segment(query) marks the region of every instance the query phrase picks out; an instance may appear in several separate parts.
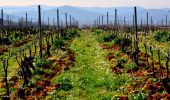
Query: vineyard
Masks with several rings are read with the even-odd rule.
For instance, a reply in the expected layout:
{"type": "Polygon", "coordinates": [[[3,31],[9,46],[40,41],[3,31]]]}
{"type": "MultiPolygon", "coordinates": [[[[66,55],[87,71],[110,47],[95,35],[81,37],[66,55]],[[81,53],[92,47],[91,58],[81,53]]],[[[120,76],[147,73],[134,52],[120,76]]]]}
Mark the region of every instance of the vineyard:
{"type": "Polygon", "coordinates": [[[139,23],[137,15],[139,10],[134,6],[133,22],[129,23],[124,16],[123,22],[120,22],[117,9],[113,9],[114,17],[114,23],[110,23],[109,13],[106,11],[106,19],[104,19],[104,15],[97,17],[93,25],[80,26],[79,21],[69,14],[65,12],[60,12],[60,9],[56,9],[56,23],[53,19],[53,26],[49,21],[49,17],[47,23],[43,23],[42,9],[39,4],[37,11],[38,21],[35,22],[28,19],[28,13],[17,22],[13,21],[7,15],[7,19],[4,19],[4,10],[1,8],[0,31],[0,98],[3,100],[18,100],[22,99],[31,100],[61,100],[65,99],[82,100],[118,100],[161,100],[159,99],[170,100],[170,76],[169,72],[170,54],[170,34],[167,16],[165,16],[166,20],[165,24],[157,25],[153,23],[153,18],[147,13],[144,19],[147,23],[139,23]],[[65,20],[61,20],[61,14],[65,20]]]}

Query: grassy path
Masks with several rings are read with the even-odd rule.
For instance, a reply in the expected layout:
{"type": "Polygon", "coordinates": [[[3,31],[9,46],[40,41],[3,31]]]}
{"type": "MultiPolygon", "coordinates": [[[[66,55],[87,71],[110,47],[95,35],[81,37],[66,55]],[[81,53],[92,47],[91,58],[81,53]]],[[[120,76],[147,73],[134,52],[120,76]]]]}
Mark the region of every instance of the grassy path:
{"type": "Polygon", "coordinates": [[[123,77],[124,79],[121,78],[121,76],[115,77],[114,76],[110,69],[110,63],[106,60],[107,52],[102,49],[96,39],[97,36],[94,35],[89,32],[91,31],[83,31],[80,35],[80,37],[76,37],[72,43],[70,47],[76,54],[76,58],[75,65],[71,69],[52,79],[52,82],[61,84],[62,88],[58,90],[56,90],[54,94],[52,94],[54,99],[56,98],[60,99],[64,99],[68,98],[72,99],[95,100],[100,98],[101,99],[110,99],[118,95],[123,95],[121,89],[120,91],[120,86],[125,83],[128,78],[129,77],[123,77]],[[124,81],[123,82],[123,83],[120,82],[124,81]]]}

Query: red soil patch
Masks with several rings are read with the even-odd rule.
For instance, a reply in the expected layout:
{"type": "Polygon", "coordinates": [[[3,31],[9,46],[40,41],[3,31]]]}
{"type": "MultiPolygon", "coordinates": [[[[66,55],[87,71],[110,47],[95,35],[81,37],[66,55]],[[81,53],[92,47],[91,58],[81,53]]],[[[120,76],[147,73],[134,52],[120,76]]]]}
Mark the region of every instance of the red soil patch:
{"type": "Polygon", "coordinates": [[[107,50],[111,50],[118,51],[122,48],[121,47],[117,45],[109,46],[104,44],[103,46],[102,44],[102,48],[107,50]]]}
{"type": "Polygon", "coordinates": [[[121,73],[121,69],[118,67],[112,67],[111,70],[112,68],[112,72],[113,72],[117,75],[121,73]]]}
{"type": "Polygon", "coordinates": [[[0,55],[3,55],[5,53],[3,52],[8,52],[8,49],[6,48],[0,47],[0,55]]]}

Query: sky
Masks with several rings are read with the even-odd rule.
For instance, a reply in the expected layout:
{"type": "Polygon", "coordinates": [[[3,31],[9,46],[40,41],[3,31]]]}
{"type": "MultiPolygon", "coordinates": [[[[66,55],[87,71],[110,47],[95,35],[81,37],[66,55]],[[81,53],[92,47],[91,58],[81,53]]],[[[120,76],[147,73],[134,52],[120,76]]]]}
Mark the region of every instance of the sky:
{"type": "Polygon", "coordinates": [[[0,0],[0,6],[18,6],[35,5],[41,4],[44,5],[59,6],[68,5],[73,6],[90,7],[114,7],[131,6],[139,6],[147,8],[170,8],[170,0],[0,0]]]}

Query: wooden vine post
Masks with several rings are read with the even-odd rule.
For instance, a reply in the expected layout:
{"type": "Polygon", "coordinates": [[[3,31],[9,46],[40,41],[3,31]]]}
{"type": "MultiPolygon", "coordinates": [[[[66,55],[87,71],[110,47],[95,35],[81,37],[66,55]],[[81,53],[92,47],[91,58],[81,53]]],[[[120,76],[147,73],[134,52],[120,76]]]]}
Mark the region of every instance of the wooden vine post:
{"type": "Polygon", "coordinates": [[[69,18],[70,16],[70,28],[72,25],[72,16],[70,14],[69,18]]]}
{"type": "Polygon", "coordinates": [[[38,9],[39,21],[39,43],[40,48],[39,51],[40,49],[39,53],[41,59],[42,57],[42,31],[41,27],[42,29],[41,22],[41,9],[40,5],[38,5],[38,9]]]}
{"type": "MultiPolygon", "coordinates": [[[[2,33],[2,37],[3,39],[4,37],[4,33],[3,26],[3,9],[1,9],[1,27],[2,33]]],[[[3,40],[2,43],[2,47],[4,44],[4,39],[3,40]]]]}
{"type": "Polygon", "coordinates": [[[53,26],[55,29],[55,19],[53,17],[53,26]]]}
{"type": "Polygon", "coordinates": [[[98,27],[98,19],[96,19],[96,27],[98,27]]]}
{"type": "Polygon", "coordinates": [[[135,15],[133,15],[133,23],[132,24],[134,29],[135,23],[135,15]]]}
{"type": "Polygon", "coordinates": [[[37,52],[36,39],[34,42],[34,58],[36,56],[37,52]]]}
{"type": "Polygon", "coordinates": [[[124,16],[124,28],[126,25],[126,18],[124,16]]]}
{"type": "Polygon", "coordinates": [[[109,23],[109,13],[107,11],[107,26],[109,23]]]}
{"type": "Polygon", "coordinates": [[[134,39],[135,44],[134,42],[135,48],[135,56],[134,54],[135,58],[134,56],[135,62],[138,66],[138,54],[139,50],[138,45],[138,32],[137,19],[137,11],[136,7],[134,7],[134,11],[135,15],[134,14],[135,19],[134,17],[135,21],[135,41],[134,39]]]}
{"type": "Polygon", "coordinates": [[[49,33],[47,33],[46,36],[46,44],[47,42],[46,46],[47,46],[46,50],[46,54],[49,58],[51,56],[50,49],[51,46],[49,40],[50,42],[49,38],[50,40],[49,33]]]}
{"type": "Polygon", "coordinates": [[[7,97],[10,97],[10,92],[8,82],[8,68],[9,62],[8,64],[9,58],[6,59],[4,59],[3,62],[3,66],[5,78],[6,89],[7,97]]]}
{"type": "Polygon", "coordinates": [[[115,32],[117,35],[117,9],[115,9],[115,19],[114,24],[115,28],[115,32]]]}
{"type": "Polygon", "coordinates": [[[101,23],[100,22],[101,20],[99,15],[99,28],[101,23]]]}
{"type": "Polygon", "coordinates": [[[143,26],[143,19],[141,17],[141,29],[143,26]]]}
{"type": "Polygon", "coordinates": [[[152,62],[152,67],[153,77],[155,77],[154,66],[154,55],[152,50],[152,46],[150,44],[150,50],[152,62]]]}
{"type": "Polygon", "coordinates": [[[153,19],[151,15],[151,30],[153,33],[153,19]]]}
{"type": "Polygon", "coordinates": [[[158,59],[159,63],[160,75],[160,81],[163,76],[163,73],[161,63],[160,50],[160,49],[157,50],[158,54],[158,59]]]}
{"type": "Polygon", "coordinates": [[[169,66],[170,54],[168,52],[167,57],[166,65],[167,75],[167,80],[169,77],[169,66]]]}
{"type": "Polygon", "coordinates": [[[50,23],[49,25],[50,20],[48,16],[48,27],[50,27],[50,23]]]}
{"type": "Polygon", "coordinates": [[[104,23],[103,24],[104,19],[103,21],[104,17],[102,13],[102,27],[104,23]]]}
{"type": "Polygon", "coordinates": [[[27,19],[27,12],[26,15],[26,28],[28,24],[27,19]]]}
{"type": "Polygon", "coordinates": [[[68,16],[66,12],[65,15],[65,20],[66,30],[68,26],[67,21],[67,16],[68,16]]]}
{"type": "Polygon", "coordinates": [[[146,31],[146,35],[150,34],[149,33],[149,27],[148,23],[149,17],[149,12],[147,12],[147,20],[146,31]]]}
{"type": "Polygon", "coordinates": [[[163,28],[163,22],[164,24],[163,17],[161,21],[161,25],[163,28]]]}
{"type": "Polygon", "coordinates": [[[168,25],[168,16],[166,14],[165,18],[166,16],[165,20],[166,18],[166,28],[168,25]]]}
{"type": "Polygon", "coordinates": [[[1,9],[1,27],[3,30],[3,9],[1,9]]]}
{"type": "Polygon", "coordinates": [[[59,13],[59,9],[57,9],[57,27],[58,37],[60,37],[60,22],[59,13]]]}
{"type": "Polygon", "coordinates": [[[147,60],[148,66],[150,66],[149,61],[147,48],[147,44],[145,42],[144,44],[145,52],[147,60]]]}
{"type": "Polygon", "coordinates": [[[96,27],[97,26],[96,19],[94,22],[94,26],[96,27]]]}
{"type": "Polygon", "coordinates": [[[77,20],[76,23],[77,29],[79,26],[79,24],[77,20]]]}

